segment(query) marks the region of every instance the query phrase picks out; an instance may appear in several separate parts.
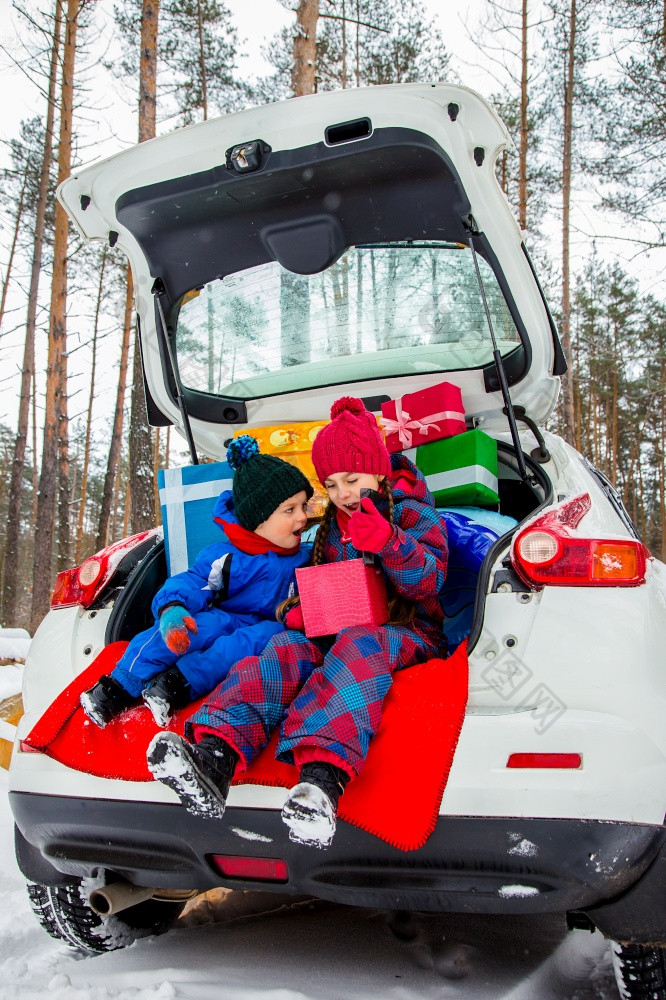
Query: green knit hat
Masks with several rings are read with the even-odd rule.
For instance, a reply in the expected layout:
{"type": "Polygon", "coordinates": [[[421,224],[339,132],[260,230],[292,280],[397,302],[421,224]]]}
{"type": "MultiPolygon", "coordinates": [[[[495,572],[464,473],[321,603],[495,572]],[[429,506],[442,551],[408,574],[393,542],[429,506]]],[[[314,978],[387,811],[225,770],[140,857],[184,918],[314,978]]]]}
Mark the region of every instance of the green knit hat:
{"type": "Polygon", "coordinates": [[[241,526],[252,531],[269,518],[283,502],[301,491],[305,491],[308,501],[312,496],[314,491],[308,480],[300,470],[276,456],[261,455],[257,441],[249,435],[242,435],[230,442],[227,453],[227,462],[234,471],[233,484],[233,496],[236,515],[241,526]]]}

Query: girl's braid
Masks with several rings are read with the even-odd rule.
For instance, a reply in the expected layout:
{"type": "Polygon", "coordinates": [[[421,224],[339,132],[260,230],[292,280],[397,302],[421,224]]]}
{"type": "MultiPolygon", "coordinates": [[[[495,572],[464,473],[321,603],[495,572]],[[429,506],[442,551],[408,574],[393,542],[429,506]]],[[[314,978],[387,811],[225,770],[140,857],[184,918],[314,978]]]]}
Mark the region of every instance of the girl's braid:
{"type": "Polygon", "coordinates": [[[330,500],[327,506],[321,523],[316,533],[312,561],[313,565],[320,565],[324,560],[324,555],[325,545],[329,535],[331,522],[336,508],[330,500]]]}

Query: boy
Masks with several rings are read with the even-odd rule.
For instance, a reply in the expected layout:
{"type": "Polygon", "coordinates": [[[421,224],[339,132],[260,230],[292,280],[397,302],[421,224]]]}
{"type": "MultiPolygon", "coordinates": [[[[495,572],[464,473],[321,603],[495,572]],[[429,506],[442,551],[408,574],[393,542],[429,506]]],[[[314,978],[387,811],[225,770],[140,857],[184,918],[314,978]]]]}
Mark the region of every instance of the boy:
{"type": "Polygon", "coordinates": [[[227,537],[203,549],[190,569],[167,580],[152,602],[155,625],[134,637],[113,671],[81,695],[81,704],[88,717],[101,728],[143,698],[158,724],[164,727],[175,711],[218,686],[237,659],[260,653],[271,637],[284,629],[275,619],[275,607],[295,591],[295,570],[310,560],[310,547],[301,546],[301,534],[307,522],[306,508],[314,490],[301,471],[274,456],[261,455],[256,440],[247,434],[231,441],[226,458],[234,471],[233,490],[221,493],[213,515],[227,537]]]}

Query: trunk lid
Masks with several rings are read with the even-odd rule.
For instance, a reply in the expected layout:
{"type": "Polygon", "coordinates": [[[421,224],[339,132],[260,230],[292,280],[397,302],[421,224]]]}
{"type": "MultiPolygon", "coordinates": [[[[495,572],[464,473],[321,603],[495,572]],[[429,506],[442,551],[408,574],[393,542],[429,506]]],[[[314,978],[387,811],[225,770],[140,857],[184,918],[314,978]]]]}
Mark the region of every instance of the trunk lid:
{"type": "Polygon", "coordinates": [[[326,418],[331,401],[346,391],[363,397],[371,410],[382,400],[446,379],[460,385],[466,410],[489,430],[507,428],[485,313],[469,243],[473,243],[513,399],[541,424],[555,406],[564,362],[555,330],[516,223],[495,176],[495,162],[511,142],[503,125],[485,100],[462,86],[412,84],[325,93],[253,109],[175,131],[78,171],[60,186],[58,196],[84,239],[106,239],[125,250],[132,266],[151,422],[173,422],[183,430],[175,393],[178,378],[197,447],[214,456],[223,454],[223,441],[245,425],[326,418]],[[167,339],[160,328],[160,312],[170,332],[167,339]]]}

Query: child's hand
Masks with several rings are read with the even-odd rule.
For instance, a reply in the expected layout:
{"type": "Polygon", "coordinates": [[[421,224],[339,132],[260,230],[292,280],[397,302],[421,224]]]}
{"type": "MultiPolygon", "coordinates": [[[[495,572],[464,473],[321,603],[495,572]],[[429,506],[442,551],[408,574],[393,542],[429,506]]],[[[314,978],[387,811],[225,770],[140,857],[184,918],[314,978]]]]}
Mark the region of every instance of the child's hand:
{"type": "Polygon", "coordinates": [[[198,629],[194,619],[190,613],[182,604],[172,604],[165,607],[159,617],[159,626],[161,635],[165,643],[171,652],[181,655],[185,653],[190,645],[190,638],[188,633],[197,633],[198,629]]]}
{"type": "Polygon", "coordinates": [[[351,516],[348,527],[349,534],[355,548],[359,551],[365,551],[377,554],[383,549],[393,535],[393,526],[386,520],[381,515],[370,498],[364,497],[360,502],[360,507],[351,516]]]}
{"type": "Polygon", "coordinates": [[[299,603],[293,607],[286,613],[284,621],[285,626],[289,629],[304,630],[304,619],[301,605],[299,603]]]}

